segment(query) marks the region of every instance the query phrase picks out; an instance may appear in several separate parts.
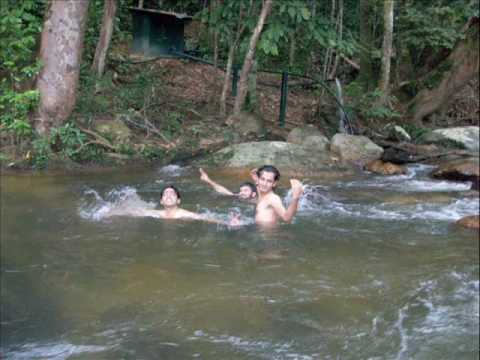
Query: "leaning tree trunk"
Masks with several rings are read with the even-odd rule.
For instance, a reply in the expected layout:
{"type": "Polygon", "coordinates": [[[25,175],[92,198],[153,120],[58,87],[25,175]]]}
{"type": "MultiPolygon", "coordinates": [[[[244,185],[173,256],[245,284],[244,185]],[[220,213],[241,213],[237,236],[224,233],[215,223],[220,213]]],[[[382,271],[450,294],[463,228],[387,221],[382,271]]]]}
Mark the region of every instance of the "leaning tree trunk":
{"type": "Polygon", "coordinates": [[[77,85],[79,76],[80,64],[83,47],[83,40],[89,0],[53,0],[46,16],[41,37],[40,59],[43,65],[36,84],[40,94],[40,101],[38,109],[38,115],[35,122],[35,128],[39,134],[44,135],[48,132],[51,126],[59,126],[66,120],[75,106],[77,85]]]}
{"type": "Polygon", "coordinates": [[[238,114],[241,111],[245,101],[247,91],[247,87],[248,75],[251,69],[255,55],[256,50],[256,46],[258,41],[266,19],[271,9],[272,5],[272,0],[265,0],[259,18],[258,22],[251,37],[249,45],[242,68],[239,81],[238,92],[235,100],[234,109],[234,114],[238,114]]]}
{"type": "Polygon", "coordinates": [[[427,77],[419,82],[424,84],[425,88],[420,91],[412,101],[410,108],[413,116],[413,120],[416,124],[421,125],[422,120],[426,117],[446,107],[454,97],[455,94],[468,84],[470,80],[479,74],[479,35],[480,21],[478,17],[473,17],[469,22],[466,28],[466,37],[458,42],[450,55],[426,76],[427,77]]]}
{"type": "Polygon", "coordinates": [[[384,0],[384,30],[382,50],[381,72],[381,76],[379,84],[379,88],[381,92],[381,96],[378,105],[386,105],[388,101],[389,93],[390,75],[393,38],[393,28],[394,6],[394,0],[384,0]]]}
{"type": "Polygon", "coordinates": [[[117,0],[105,0],[104,5],[104,9],[101,28],[100,35],[97,45],[92,65],[92,69],[97,75],[99,78],[103,75],[105,67],[106,58],[112,35],[113,31],[114,21],[117,8],[117,0]]]}

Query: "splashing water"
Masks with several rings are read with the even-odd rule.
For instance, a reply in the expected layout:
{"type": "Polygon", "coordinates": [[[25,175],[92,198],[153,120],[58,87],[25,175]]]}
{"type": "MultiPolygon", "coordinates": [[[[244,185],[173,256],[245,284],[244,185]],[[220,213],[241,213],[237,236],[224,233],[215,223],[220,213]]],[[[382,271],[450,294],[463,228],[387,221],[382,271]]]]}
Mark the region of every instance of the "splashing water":
{"type": "Polygon", "coordinates": [[[124,187],[118,190],[113,190],[106,194],[105,199],[100,196],[96,190],[89,189],[84,192],[85,196],[79,208],[79,213],[82,218],[97,221],[113,216],[118,216],[125,215],[136,216],[140,209],[151,209],[155,208],[156,204],[142,200],[139,196],[136,189],[132,187],[124,187]]]}

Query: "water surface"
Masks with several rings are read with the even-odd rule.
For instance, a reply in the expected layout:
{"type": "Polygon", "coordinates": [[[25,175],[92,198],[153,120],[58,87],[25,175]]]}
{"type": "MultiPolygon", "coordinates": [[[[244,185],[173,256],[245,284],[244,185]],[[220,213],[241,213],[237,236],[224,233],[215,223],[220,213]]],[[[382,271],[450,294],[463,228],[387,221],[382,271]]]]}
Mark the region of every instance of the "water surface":
{"type": "MultiPolygon", "coordinates": [[[[478,199],[468,191],[470,185],[430,180],[426,175],[431,168],[413,165],[406,176],[382,177],[364,174],[353,177],[323,180],[316,178],[304,179],[307,187],[294,223],[267,230],[257,228],[252,222],[254,211],[252,205],[218,195],[198,180],[196,169],[169,167],[164,169],[74,176],[2,176],[1,219],[1,351],[5,359],[396,359],[479,359],[479,241],[477,232],[456,227],[453,222],[463,216],[478,213],[478,199]],[[104,212],[117,206],[158,206],[161,187],[174,182],[182,190],[182,207],[225,219],[232,210],[241,212],[247,224],[237,229],[198,222],[166,221],[150,218],[104,217],[104,212]]],[[[233,189],[244,179],[219,177],[211,176],[233,189]]],[[[288,202],[288,190],[282,184],[277,192],[288,202]]]]}

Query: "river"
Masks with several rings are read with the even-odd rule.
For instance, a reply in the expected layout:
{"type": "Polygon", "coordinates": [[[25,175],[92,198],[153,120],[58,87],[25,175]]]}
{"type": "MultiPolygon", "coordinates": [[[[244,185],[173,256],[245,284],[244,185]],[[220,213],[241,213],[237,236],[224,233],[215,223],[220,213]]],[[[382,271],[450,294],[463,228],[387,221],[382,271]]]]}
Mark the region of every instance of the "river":
{"type": "MultiPolygon", "coordinates": [[[[406,359],[479,359],[479,233],[453,225],[459,217],[478,213],[479,200],[468,191],[470,185],[428,179],[431,167],[412,164],[407,175],[383,177],[365,173],[347,177],[303,179],[307,186],[297,215],[292,224],[283,224],[274,229],[262,229],[253,224],[254,207],[250,204],[216,194],[198,179],[197,169],[170,166],[158,169],[107,172],[85,175],[3,175],[1,181],[1,358],[8,359],[329,359],[406,359]],[[167,221],[152,218],[104,217],[105,211],[118,206],[139,206],[158,207],[160,190],[167,183],[175,183],[182,191],[182,207],[224,219],[233,211],[241,213],[246,225],[237,228],[199,222],[167,221]]],[[[211,177],[234,190],[242,179],[227,176],[217,177],[213,171],[211,177]]],[[[289,196],[285,182],[279,186],[278,193],[288,202],[289,196]]]]}

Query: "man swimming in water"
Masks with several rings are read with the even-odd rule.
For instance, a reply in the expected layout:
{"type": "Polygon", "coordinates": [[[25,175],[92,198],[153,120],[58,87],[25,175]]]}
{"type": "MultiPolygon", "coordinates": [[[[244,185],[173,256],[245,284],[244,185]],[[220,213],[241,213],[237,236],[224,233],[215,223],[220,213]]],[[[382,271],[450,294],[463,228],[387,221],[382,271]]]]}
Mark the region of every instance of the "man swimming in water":
{"type": "Polygon", "coordinates": [[[231,196],[236,196],[243,200],[250,200],[252,201],[257,199],[257,191],[256,187],[253,183],[249,182],[245,182],[240,185],[239,192],[235,193],[231,191],[225,187],[211,180],[207,173],[201,168],[199,168],[200,174],[201,174],[200,179],[208,184],[217,192],[224,195],[231,196]]]}
{"type": "Polygon", "coordinates": [[[161,197],[160,203],[164,208],[163,210],[159,210],[143,208],[131,210],[127,212],[113,212],[108,216],[121,215],[127,215],[141,217],[153,217],[163,219],[180,219],[199,220],[219,224],[234,226],[240,225],[238,216],[232,217],[228,223],[205,215],[193,212],[180,208],[181,197],[180,193],[176,187],[172,185],[167,185],[162,189],[160,199],[161,197]]]}
{"type": "Polygon", "coordinates": [[[293,179],[290,180],[292,192],[292,199],[287,209],[283,206],[282,201],[279,196],[275,194],[274,189],[280,177],[279,171],[274,166],[266,165],[257,170],[257,187],[258,197],[256,209],[255,221],[257,224],[272,225],[277,223],[279,218],[286,222],[290,222],[296,213],[299,201],[303,193],[303,185],[299,180],[293,179]]]}

